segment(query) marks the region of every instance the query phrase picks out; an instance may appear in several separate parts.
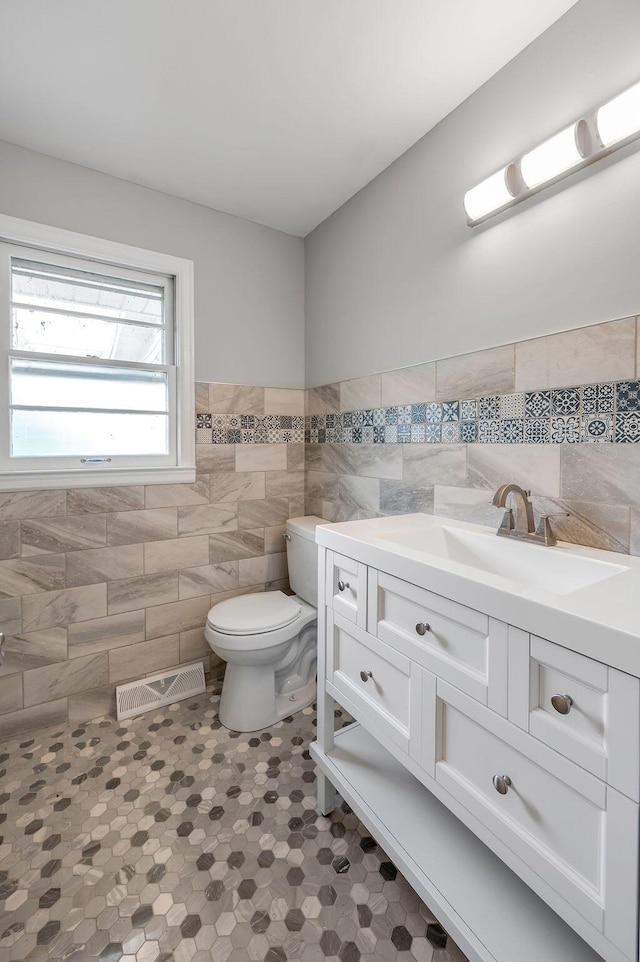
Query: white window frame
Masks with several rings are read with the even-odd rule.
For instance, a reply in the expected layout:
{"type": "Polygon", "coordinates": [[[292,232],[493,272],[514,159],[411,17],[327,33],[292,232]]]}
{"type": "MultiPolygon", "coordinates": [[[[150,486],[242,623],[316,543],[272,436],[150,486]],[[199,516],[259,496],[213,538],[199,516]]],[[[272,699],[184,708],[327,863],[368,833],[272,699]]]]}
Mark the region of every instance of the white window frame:
{"type": "Polygon", "coordinates": [[[0,324],[0,441],[4,449],[0,453],[0,491],[90,486],[193,482],[195,478],[194,292],[192,261],[0,214],[0,241],[6,245],[4,256],[9,263],[0,264],[0,303],[3,309],[0,324]],[[46,261],[47,254],[62,255],[79,259],[87,269],[99,273],[101,266],[142,272],[150,283],[161,283],[162,277],[171,277],[173,284],[173,363],[175,367],[175,391],[169,414],[171,463],[159,466],[153,456],[141,456],[140,465],[124,466],[121,459],[72,467],[46,466],[47,459],[39,459],[27,469],[24,458],[9,459],[9,428],[10,266],[11,255],[10,244],[32,249],[34,258],[46,261]]]}

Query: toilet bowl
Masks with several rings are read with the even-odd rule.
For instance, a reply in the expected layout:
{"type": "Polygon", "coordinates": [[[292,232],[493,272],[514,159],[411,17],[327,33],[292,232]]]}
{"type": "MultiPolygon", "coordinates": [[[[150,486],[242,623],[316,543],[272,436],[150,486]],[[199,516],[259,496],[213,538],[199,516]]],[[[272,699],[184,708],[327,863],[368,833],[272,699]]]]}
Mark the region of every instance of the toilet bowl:
{"type": "Polygon", "coordinates": [[[208,613],[205,636],[213,652],[227,662],[219,713],[221,723],[231,730],[246,732],[260,730],[306,707],[314,701],[316,692],[317,622],[317,548],[315,542],[315,530],[323,519],[312,516],[286,521],[287,559],[291,586],[296,593],[290,597],[279,591],[243,595],[218,603],[208,613]]]}

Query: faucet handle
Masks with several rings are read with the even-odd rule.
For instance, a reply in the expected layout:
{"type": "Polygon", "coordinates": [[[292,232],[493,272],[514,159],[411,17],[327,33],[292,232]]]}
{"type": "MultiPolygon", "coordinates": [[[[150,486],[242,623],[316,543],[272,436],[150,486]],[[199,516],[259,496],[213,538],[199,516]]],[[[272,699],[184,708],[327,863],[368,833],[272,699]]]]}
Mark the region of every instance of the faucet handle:
{"type": "Polygon", "coordinates": [[[536,535],[544,540],[545,545],[550,546],[557,544],[557,540],[554,535],[550,521],[551,518],[562,517],[570,517],[570,512],[557,512],[548,514],[541,514],[536,529],[536,535]]]}

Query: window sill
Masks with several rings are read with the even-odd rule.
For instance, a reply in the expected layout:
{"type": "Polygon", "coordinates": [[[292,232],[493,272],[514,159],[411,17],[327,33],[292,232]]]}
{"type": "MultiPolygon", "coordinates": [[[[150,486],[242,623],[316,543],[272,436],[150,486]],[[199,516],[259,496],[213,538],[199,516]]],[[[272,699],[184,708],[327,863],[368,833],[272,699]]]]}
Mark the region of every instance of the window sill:
{"type": "Polygon", "coordinates": [[[191,483],[195,481],[196,473],[195,467],[159,467],[110,469],[106,468],[79,470],[28,471],[0,473],[0,491],[14,491],[107,486],[166,484],[191,483]]]}

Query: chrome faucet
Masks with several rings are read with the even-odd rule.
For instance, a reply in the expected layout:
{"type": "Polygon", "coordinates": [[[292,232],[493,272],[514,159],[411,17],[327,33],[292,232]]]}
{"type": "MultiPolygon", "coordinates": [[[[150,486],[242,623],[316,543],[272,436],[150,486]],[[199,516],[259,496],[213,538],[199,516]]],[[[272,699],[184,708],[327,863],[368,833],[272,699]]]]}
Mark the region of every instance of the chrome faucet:
{"type": "Polygon", "coordinates": [[[506,508],[503,519],[497,531],[497,536],[510,537],[524,541],[551,546],[557,544],[550,522],[550,518],[558,516],[568,516],[569,512],[560,512],[554,515],[546,514],[541,515],[537,527],[535,524],[532,505],[529,499],[530,492],[513,483],[501,485],[496,492],[491,503],[497,507],[506,508]],[[507,498],[512,493],[518,500],[515,515],[513,509],[506,506],[507,498]]]}

